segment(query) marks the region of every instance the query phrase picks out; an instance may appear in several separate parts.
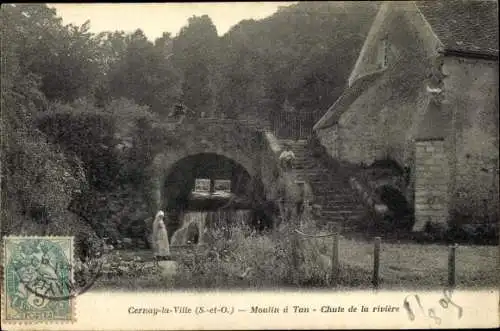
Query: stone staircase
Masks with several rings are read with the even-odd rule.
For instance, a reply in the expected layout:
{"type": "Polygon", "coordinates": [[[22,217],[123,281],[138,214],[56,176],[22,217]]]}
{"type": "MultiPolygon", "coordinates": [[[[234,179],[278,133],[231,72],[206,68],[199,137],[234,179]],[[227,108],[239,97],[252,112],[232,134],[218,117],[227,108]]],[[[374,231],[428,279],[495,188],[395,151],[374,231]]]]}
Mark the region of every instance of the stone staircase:
{"type": "Polygon", "coordinates": [[[318,204],[322,206],[321,216],[318,223],[324,225],[331,223],[341,223],[345,231],[365,213],[365,207],[359,200],[357,192],[353,189],[349,183],[349,178],[356,170],[353,166],[341,164],[332,160],[332,164],[326,165],[321,158],[315,156],[307,140],[295,140],[279,139],[282,146],[287,143],[291,146],[296,158],[293,171],[299,180],[303,180],[309,183],[313,191],[315,198],[314,203],[318,204]]]}

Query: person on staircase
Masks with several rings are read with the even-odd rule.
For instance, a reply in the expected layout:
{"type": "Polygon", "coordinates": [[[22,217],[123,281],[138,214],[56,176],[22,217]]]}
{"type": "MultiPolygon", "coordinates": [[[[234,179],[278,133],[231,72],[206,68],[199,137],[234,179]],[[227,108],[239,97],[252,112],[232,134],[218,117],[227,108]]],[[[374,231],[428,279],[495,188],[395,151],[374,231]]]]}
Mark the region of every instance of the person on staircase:
{"type": "Polygon", "coordinates": [[[290,144],[285,144],[283,152],[280,154],[279,159],[280,164],[283,170],[287,171],[288,170],[292,170],[295,159],[296,158],[294,153],[291,148],[290,144]]]}

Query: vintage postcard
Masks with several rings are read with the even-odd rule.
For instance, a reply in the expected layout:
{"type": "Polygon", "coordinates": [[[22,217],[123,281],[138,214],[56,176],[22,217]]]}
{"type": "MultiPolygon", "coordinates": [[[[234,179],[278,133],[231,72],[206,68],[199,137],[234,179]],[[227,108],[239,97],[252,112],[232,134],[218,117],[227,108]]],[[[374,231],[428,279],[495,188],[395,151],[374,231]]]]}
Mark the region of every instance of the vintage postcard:
{"type": "Polygon", "coordinates": [[[468,328],[499,327],[499,182],[498,1],[489,0],[437,0],[433,1],[365,1],[291,2],[2,4],[1,9],[1,143],[1,323],[4,330],[122,330],[468,328]]]}

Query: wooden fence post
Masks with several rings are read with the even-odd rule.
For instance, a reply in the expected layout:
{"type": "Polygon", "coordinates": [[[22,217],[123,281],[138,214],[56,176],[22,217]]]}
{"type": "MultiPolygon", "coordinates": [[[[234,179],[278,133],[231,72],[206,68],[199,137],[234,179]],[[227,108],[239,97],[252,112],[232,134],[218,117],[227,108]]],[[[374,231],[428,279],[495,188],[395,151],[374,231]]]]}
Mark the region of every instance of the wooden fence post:
{"type": "Polygon", "coordinates": [[[293,257],[293,271],[292,275],[293,279],[293,283],[294,285],[298,285],[299,281],[299,273],[300,275],[299,268],[299,241],[298,234],[294,231],[292,235],[293,257]]]}
{"type": "Polygon", "coordinates": [[[456,248],[459,246],[456,244],[449,246],[448,267],[448,285],[450,289],[454,288],[456,284],[456,280],[455,278],[456,274],[455,270],[456,270],[455,266],[456,258],[456,248]]]}
{"type": "Polygon", "coordinates": [[[372,283],[374,288],[378,290],[379,284],[379,277],[380,257],[380,248],[381,238],[379,237],[375,237],[374,248],[374,263],[373,274],[372,283]]]}
{"type": "Polygon", "coordinates": [[[339,266],[339,242],[340,232],[340,228],[338,225],[334,227],[333,243],[332,248],[331,269],[331,284],[335,286],[338,282],[339,266]]]}
{"type": "MultiPolygon", "coordinates": [[[[298,228],[297,216],[293,212],[290,219],[292,227],[291,234],[292,258],[292,281],[293,285],[298,285],[299,265],[299,240],[298,233],[294,230],[298,228]]],[[[288,208],[292,208],[289,205],[288,208]]]]}

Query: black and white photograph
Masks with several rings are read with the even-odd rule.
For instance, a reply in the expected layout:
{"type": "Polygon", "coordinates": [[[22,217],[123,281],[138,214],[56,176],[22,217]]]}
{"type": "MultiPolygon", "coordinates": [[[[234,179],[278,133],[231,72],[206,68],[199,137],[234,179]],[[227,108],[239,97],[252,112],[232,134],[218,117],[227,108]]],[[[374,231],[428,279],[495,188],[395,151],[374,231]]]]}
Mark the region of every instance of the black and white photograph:
{"type": "MultiPolygon", "coordinates": [[[[1,208],[3,315],[15,320],[44,321],[71,318],[72,302],[89,293],[140,293],[234,291],[444,291],[446,305],[455,305],[451,292],[499,289],[499,139],[498,2],[494,0],[436,0],[432,1],[352,1],[161,3],[13,3],[1,5],[1,208]],[[25,279],[43,279],[59,286],[57,299],[48,288],[41,294],[25,279]]],[[[256,308],[255,312],[273,313],[271,308],[256,308]]]]}

